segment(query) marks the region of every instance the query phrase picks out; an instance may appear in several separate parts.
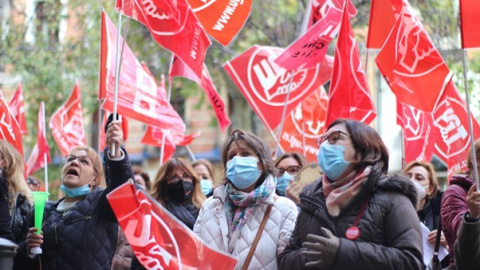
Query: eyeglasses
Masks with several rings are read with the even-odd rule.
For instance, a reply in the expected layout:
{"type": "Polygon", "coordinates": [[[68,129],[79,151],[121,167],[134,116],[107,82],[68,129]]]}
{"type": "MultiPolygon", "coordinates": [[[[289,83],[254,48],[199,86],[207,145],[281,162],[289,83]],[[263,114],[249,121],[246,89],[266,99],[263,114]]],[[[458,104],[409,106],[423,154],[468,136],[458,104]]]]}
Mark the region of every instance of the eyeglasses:
{"type": "Polygon", "coordinates": [[[282,176],[285,172],[285,170],[288,174],[292,175],[296,175],[299,171],[300,169],[300,166],[289,166],[286,168],[277,168],[278,176],[282,176]]]}
{"type": "Polygon", "coordinates": [[[171,176],[167,178],[167,181],[170,182],[176,182],[180,180],[180,179],[187,180],[192,180],[193,178],[194,177],[190,174],[186,173],[185,172],[182,176],[176,175],[171,176]]]}
{"type": "Polygon", "coordinates": [[[36,186],[40,186],[40,183],[36,180],[28,178],[27,180],[27,184],[33,185],[36,186]]]}
{"type": "Polygon", "coordinates": [[[327,134],[321,136],[317,138],[317,146],[320,147],[320,145],[324,142],[328,140],[328,141],[330,144],[334,144],[340,139],[340,135],[342,134],[346,136],[350,137],[350,135],[342,131],[338,130],[338,131],[331,132],[331,133],[327,135],[327,134]]]}

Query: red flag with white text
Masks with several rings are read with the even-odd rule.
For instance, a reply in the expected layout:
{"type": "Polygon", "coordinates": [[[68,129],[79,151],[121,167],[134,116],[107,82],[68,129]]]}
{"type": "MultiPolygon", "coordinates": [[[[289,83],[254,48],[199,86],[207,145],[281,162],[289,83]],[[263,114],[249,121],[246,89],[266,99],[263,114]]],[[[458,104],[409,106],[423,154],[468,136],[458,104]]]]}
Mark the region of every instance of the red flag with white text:
{"type": "Polygon", "coordinates": [[[12,113],[1,91],[0,92],[0,138],[8,142],[24,157],[23,151],[23,147],[21,129],[18,123],[12,113]]]}
{"type": "Polygon", "coordinates": [[[392,4],[390,0],[371,0],[370,15],[367,40],[366,45],[367,49],[380,49],[385,42],[396,21],[392,4]]]}
{"type": "Polygon", "coordinates": [[[208,34],[224,46],[227,46],[234,38],[242,28],[247,20],[251,9],[252,0],[187,0],[196,16],[208,34]]]}
{"type": "Polygon", "coordinates": [[[316,142],[317,138],[323,134],[326,128],[325,123],[326,114],[328,102],[328,96],[323,87],[320,87],[309,96],[302,101],[296,108],[292,110],[290,114],[286,116],[280,140],[280,145],[285,152],[296,152],[304,154],[308,162],[318,162],[317,156],[318,152],[318,147],[316,142]]]}
{"type": "Polygon", "coordinates": [[[27,127],[25,113],[25,109],[22,84],[20,82],[19,84],[16,91],[9,104],[10,109],[15,118],[20,126],[22,135],[28,134],[27,127]]]}
{"type": "MultiPolygon", "coordinates": [[[[125,44],[119,82],[118,91],[117,110],[120,115],[146,123],[160,128],[171,129],[179,133],[185,133],[185,125],[178,114],[166,99],[157,97],[157,85],[150,71],[138,61],[131,49],[125,44]]],[[[115,69],[116,65],[115,52],[115,47],[117,36],[117,30],[107,14],[103,10],[102,15],[102,51],[100,67],[100,80],[99,99],[104,99],[102,109],[113,112],[115,81],[115,69]]]]}
{"type": "Polygon", "coordinates": [[[211,43],[208,37],[200,23],[195,16],[192,10],[186,0],[178,0],[174,1],[162,0],[117,0],[117,9],[121,10],[124,14],[144,24],[149,30],[155,41],[163,47],[176,55],[196,73],[198,77],[201,77],[202,70],[206,52],[211,43]]]}
{"type": "Polygon", "coordinates": [[[399,101],[424,111],[431,112],[437,105],[445,89],[445,86],[451,76],[448,68],[441,56],[418,19],[411,13],[410,8],[404,7],[391,32],[384,45],[376,58],[376,62],[379,69],[399,101]]]}
{"type": "Polygon", "coordinates": [[[234,269],[237,261],[234,257],[221,251],[215,250],[209,247],[181,222],[162,206],[157,201],[142,190],[137,190],[131,181],[122,185],[107,195],[107,198],[128,241],[135,255],[146,269],[234,269]]]}
{"type": "Polygon", "coordinates": [[[213,108],[221,129],[223,133],[230,123],[228,112],[223,101],[219,95],[214,85],[211,77],[205,64],[203,67],[201,80],[187,65],[185,65],[181,59],[175,56],[173,60],[169,75],[170,78],[177,77],[184,77],[193,81],[200,85],[205,92],[213,108]]]}
{"type": "Polygon", "coordinates": [[[358,48],[350,22],[348,15],[346,11],[350,2],[348,0],[342,16],[342,21],[335,51],[333,70],[329,93],[329,99],[325,125],[327,126],[338,118],[348,118],[363,122],[368,125],[376,116],[376,112],[373,100],[367,84],[365,73],[358,48]]]}
{"type": "Polygon", "coordinates": [[[83,114],[81,102],[81,93],[78,84],[77,82],[70,96],[66,102],[51,116],[49,124],[53,136],[60,150],[64,156],[68,155],[74,147],[86,145],[86,135],[84,129],[83,114]]]}
{"type": "Polygon", "coordinates": [[[37,141],[33,148],[29,158],[26,165],[27,167],[27,175],[31,175],[36,171],[44,167],[51,162],[51,157],[49,151],[50,150],[46,136],[46,124],[44,114],[45,113],[44,102],[41,102],[38,115],[37,134],[37,141]],[[45,164],[45,155],[47,159],[45,164]]]}
{"type": "MultiPolygon", "coordinates": [[[[254,45],[254,46],[239,56],[224,65],[225,70],[230,76],[254,111],[263,122],[269,130],[274,130],[280,123],[290,82],[291,73],[277,65],[274,61],[283,50],[280,48],[254,45]]],[[[295,70],[293,74],[292,83],[286,113],[287,116],[299,103],[331,78],[333,59],[327,55],[320,64],[313,68],[295,70]]]]}
{"type": "Polygon", "coordinates": [[[476,48],[480,47],[480,36],[478,33],[478,29],[480,29],[480,21],[478,17],[480,13],[480,2],[477,0],[460,0],[460,28],[462,44],[462,48],[476,48]]]}

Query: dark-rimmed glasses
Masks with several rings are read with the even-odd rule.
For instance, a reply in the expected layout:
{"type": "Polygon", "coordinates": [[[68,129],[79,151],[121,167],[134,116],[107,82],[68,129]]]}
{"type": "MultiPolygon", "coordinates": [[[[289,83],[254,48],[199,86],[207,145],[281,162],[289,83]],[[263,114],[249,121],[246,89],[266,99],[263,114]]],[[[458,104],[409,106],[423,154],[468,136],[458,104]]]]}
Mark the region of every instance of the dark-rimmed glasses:
{"type": "Polygon", "coordinates": [[[317,146],[320,147],[320,145],[324,142],[328,140],[328,141],[330,144],[334,144],[340,139],[340,135],[342,134],[346,136],[350,137],[350,135],[342,131],[338,130],[336,131],[334,131],[329,134],[326,134],[321,136],[317,138],[317,146]]]}
{"type": "Polygon", "coordinates": [[[177,175],[176,174],[171,176],[167,178],[167,182],[176,182],[180,180],[180,179],[187,180],[192,180],[193,178],[193,176],[191,174],[185,173],[181,176],[177,175]]]}
{"type": "Polygon", "coordinates": [[[277,168],[278,176],[282,176],[285,172],[285,171],[289,174],[293,176],[294,175],[295,175],[299,172],[300,168],[300,166],[289,166],[286,168],[277,168]]]}

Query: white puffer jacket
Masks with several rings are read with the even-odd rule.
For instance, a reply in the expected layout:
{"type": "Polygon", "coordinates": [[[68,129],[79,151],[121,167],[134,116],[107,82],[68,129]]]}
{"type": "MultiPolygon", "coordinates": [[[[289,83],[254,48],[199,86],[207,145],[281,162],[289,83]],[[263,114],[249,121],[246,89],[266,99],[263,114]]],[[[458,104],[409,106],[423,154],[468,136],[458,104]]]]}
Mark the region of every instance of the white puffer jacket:
{"type": "Polygon", "coordinates": [[[248,268],[249,269],[277,269],[277,255],[282,253],[288,242],[295,225],[295,223],[298,212],[296,205],[289,199],[272,194],[268,197],[266,201],[256,207],[241,230],[240,234],[235,237],[237,239],[231,239],[233,250],[229,250],[228,227],[224,205],[225,199],[225,186],[221,186],[214,190],[213,196],[209,198],[204,202],[194,227],[194,232],[205,242],[211,247],[218,249],[233,255],[239,260],[235,269],[241,269],[252,245],[258,229],[266,211],[268,204],[273,204],[271,212],[248,268]]]}

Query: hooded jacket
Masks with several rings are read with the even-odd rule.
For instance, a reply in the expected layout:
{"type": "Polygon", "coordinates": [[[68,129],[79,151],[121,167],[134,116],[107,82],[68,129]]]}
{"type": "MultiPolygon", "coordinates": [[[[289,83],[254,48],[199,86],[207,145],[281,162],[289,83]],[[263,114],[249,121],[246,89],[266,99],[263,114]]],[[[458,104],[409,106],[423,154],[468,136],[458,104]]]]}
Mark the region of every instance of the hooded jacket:
{"type": "Polygon", "coordinates": [[[422,253],[422,238],[419,220],[415,209],[416,201],[416,191],[409,179],[398,175],[388,177],[374,168],[359,192],[341,211],[337,217],[333,218],[328,214],[326,206],[326,199],[323,194],[322,181],[319,179],[306,188],[300,196],[301,201],[300,206],[301,210],[288,245],[278,259],[279,269],[306,269],[305,264],[309,260],[300,253],[305,250],[302,245],[307,239],[308,234],[322,235],[321,227],[327,228],[340,239],[339,247],[330,269],[352,269],[361,270],[380,269],[384,270],[395,269],[407,269],[411,270],[424,269],[422,253]],[[346,230],[352,226],[366,200],[368,201],[357,226],[360,231],[360,236],[354,240],[348,240],[345,236],[346,230]]]}

